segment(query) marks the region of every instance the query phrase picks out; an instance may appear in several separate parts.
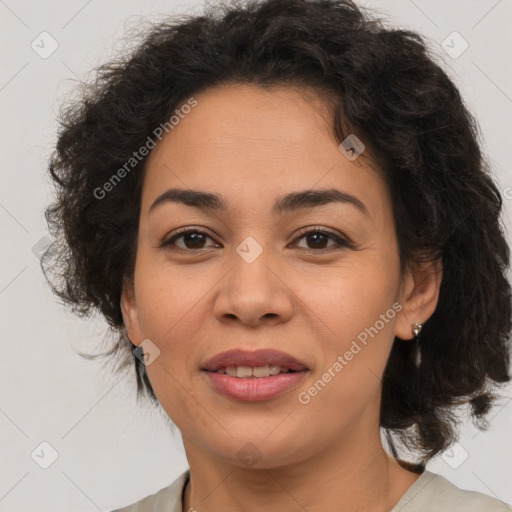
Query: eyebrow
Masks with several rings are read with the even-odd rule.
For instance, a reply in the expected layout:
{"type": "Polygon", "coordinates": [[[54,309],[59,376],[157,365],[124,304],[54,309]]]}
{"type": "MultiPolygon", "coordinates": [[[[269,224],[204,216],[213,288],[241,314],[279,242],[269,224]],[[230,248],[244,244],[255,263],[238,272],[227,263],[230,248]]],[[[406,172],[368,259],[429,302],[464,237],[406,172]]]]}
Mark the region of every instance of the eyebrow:
{"type": "MultiPolygon", "coordinates": [[[[355,196],[337,189],[333,188],[321,190],[307,190],[289,193],[278,198],[275,202],[272,209],[272,214],[277,215],[302,209],[311,208],[332,203],[337,203],[350,204],[356,207],[364,215],[369,216],[369,212],[363,202],[355,196]]],[[[155,199],[151,206],[148,213],[150,214],[161,206],[167,203],[180,203],[200,209],[224,212],[229,211],[229,204],[227,200],[219,195],[198,190],[170,188],[155,199]]]]}

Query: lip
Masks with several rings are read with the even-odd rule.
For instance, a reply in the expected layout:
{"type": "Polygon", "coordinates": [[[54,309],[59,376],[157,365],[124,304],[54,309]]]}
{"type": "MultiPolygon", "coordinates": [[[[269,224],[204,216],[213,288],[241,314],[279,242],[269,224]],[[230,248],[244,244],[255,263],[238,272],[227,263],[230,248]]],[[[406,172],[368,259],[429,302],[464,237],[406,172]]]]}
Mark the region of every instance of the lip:
{"type": "Polygon", "coordinates": [[[306,365],[291,355],[284,352],[272,349],[261,349],[254,351],[249,351],[238,349],[234,349],[217,354],[203,364],[201,369],[214,372],[222,368],[226,368],[230,366],[246,366],[255,367],[269,365],[277,365],[288,368],[297,372],[301,372],[309,369],[306,365]]]}
{"type": "Polygon", "coordinates": [[[284,393],[297,386],[310,370],[306,365],[290,354],[272,349],[261,349],[254,351],[249,351],[238,349],[233,349],[216,355],[207,361],[201,368],[215,390],[229,398],[245,401],[259,401],[268,400],[284,393]],[[264,366],[268,364],[289,368],[294,373],[283,373],[267,377],[253,378],[239,378],[215,372],[221,368],[236,366],[246,366],[253,367],[264,366]]]}
{"type": "Polygon", "coordinates": [[[296,387],[301,380],[306,376],[309,370],[305,370],[292,373],[285,373],[268,377],[254,378],[242,378],[234,377],[224,374],[208,371],[203,372],[207,377],[210,383],[216,391],[232,399],[244,401],[264,401],[278,396],[296,387]]]}

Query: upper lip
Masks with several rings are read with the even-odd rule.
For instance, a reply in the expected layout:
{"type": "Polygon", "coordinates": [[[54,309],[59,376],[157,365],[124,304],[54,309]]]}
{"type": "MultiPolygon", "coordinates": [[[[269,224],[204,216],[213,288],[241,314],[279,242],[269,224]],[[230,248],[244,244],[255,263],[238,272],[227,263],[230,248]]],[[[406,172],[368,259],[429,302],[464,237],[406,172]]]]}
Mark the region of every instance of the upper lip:
{"type": "Polygon", "coordinates": [[[272,349],[261,349],[254,351],[249,351],[238,349],[234,349],[217,354],[204,363],[201,370],[216,371],[221,368],[226,368],[232,366],[238,366],[259,367],[267,365],[278,365],[282,367],[286,367],[292,370],[297,371],[307,370],[307,366],[291,355],[284,352],[272,349]]]}

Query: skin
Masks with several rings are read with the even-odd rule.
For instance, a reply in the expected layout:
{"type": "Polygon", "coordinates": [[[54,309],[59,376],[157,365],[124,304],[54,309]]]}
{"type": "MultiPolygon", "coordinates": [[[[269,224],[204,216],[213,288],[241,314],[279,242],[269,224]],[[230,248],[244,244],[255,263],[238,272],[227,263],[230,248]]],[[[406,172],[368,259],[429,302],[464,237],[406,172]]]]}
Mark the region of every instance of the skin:
{"type": "Polygon", "coordinates": [[[160,404],[181,432],[192,475],[184,497],[184,510],[217,511],[261,510],[298,511],[389,511],[419,476],[401,467],[382,447],[379,428],[381,378],[395,337],[413,339],[412,323],[424,323],[436,309],[441,279],[440,263],[401,273],[389,191],[372,164],[367,152],[352,162],[341,153],[331,133],[327,105],[312,91],[287,87],[260,88],[254,85],[228,84],[196,94],[197,104],[152,151],[147,163],[142,196],[136,265],[133,278],[124,283],[121,304],[128,335],[136,346],[148,338],[160,349],[160,354],[146,369],[160,404]],[[292,354],[310,369],[299,387],[264,402],[242,402],[219,395],[199,367],[214,354],[234,348],[274,348],[292,354]],[[306,406],[298,402],[297,394],[311,387],[365,328],[372,326],[397,301],[403,308],[306,406]],[[369,210],[366,216],[351,204],[333,203],[274,216],[271,211],[275,198],[289,192],[335,188],[356,196],[369,210]],[[223,195],[231,205],[227,212],[203,210],[171,201],[148,213],[152,202],[169,188],[189,188],[223,195]],[[320,239],[298,233],[304,227],[327,229],[350,240],[356,248],[338,247],[334,238],[320,239]],[[189,237],[180,237],[174,247],[158,247],[180,228],[193,226],[207,233],[198,243],[189,237]],[[250,235],[264,250],[250,265],[235,250],[250,235]],[[262,457],[250,468],[236,455],[250,441],[262,457]]]}

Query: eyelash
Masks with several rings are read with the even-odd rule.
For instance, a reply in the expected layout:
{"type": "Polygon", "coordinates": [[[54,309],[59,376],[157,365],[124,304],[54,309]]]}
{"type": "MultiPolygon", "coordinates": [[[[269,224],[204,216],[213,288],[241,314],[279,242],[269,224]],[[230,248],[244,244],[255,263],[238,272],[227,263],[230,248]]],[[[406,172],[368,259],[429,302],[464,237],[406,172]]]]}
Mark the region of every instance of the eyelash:
{"type": "MultiPolygon", "coordinates": [[[[323,252],[330,252],[333,250],[354,249],[355,248],[354,244],[332,232],[321,228],[314,227],[299,233],[296,239],[297,240],[304,238],[312,234],[320,234],[326,236],[328,236],[336,241],[337,247],[336,246],[325,249],[303,249],[303,250],[316,253],[323,252]]],[[[196,250],[192,249],[185,249],[174,246],[172,247],[177,240],[185,235],[193,233],[207,236],[207,237],[212,238],[208,233],[197,228],[184,228],[176,233],[170,238],[162,241],[158,248],[167,249],[171,248],[180,252],[198,252],[206,248],[201,248],[196,250]]]]}

